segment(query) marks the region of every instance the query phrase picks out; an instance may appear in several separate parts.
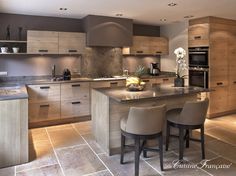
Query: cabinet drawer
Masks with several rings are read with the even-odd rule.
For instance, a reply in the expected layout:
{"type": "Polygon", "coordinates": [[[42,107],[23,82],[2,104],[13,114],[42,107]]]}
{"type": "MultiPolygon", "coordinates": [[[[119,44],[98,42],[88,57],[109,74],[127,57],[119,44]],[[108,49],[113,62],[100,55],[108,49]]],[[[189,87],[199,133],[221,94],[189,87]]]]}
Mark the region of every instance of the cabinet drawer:
{"type": "Polygon", "coordinates": [[[50,101],[60,101],[60,84],[45,84],[43,85],[29,85],[27,86],[29,97],[29,101],[33,102],[50,101]]]}
{"type": "Polygon", "coordinates": [[[70,100],[76,98],[89,98],[89,83],[87,82],[77,82],[75,83],[67,83],[61,84],[61,98],[62,102],[64,100],[70,100]]]}
{"type": "Polygon", "coordinates": [[[49,120],[60,119],[60,101],[50,101],[52,102],[33,103],[29,103],[29,121],[32,122],[48,121],[49,120]]]}
{"type": "Polygon", "coordinates": [[[62,101],[61,104],[61,118],[68,118],[81,116],[85,116],[90,115],[90,110],[89,99],[73,99],[75,100],[66,101],[62,101]]]}

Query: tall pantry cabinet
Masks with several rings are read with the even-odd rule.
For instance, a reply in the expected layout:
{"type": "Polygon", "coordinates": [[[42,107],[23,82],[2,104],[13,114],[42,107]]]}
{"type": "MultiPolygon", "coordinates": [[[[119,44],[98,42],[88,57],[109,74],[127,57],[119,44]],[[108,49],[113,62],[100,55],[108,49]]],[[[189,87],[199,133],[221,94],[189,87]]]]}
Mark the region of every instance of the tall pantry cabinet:
{"type": "Polygon", "coordinates": [[[190,20],[189,25],[189,47],[205,46],[209,46],[209,89],[215,90],[208,94],[210,101],[208,113],[209,118],[218,116],[229,113],[236,112],[236,21],[232,20],[225,19],[213,17],[207,17],[198,19],[190,20]]]}

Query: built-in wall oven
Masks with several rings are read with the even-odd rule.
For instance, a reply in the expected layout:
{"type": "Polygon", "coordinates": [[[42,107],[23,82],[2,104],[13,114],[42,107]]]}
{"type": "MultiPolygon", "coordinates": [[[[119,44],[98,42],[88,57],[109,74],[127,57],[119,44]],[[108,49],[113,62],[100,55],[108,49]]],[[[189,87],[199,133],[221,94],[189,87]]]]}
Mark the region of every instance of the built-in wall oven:
{"type": "Polygon", "coordinates": [[[189,85],[192,86],[196,86],[206,88],[208,88],[208,84],[209,80],[208,78],[209,76],[208,71],[209,73],[208,56],[208,47],[197,47],[195,48],[189,48],[189,85]]]}

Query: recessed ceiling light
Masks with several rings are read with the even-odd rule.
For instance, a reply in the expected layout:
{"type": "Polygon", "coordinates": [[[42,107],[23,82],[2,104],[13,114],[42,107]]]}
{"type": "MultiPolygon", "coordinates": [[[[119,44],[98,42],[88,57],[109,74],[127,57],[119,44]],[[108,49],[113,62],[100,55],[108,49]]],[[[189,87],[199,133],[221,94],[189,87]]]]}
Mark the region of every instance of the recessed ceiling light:
{"type": "Polygon", "coordinates": [[[193,18],[195,16],[191,15],[188,15],[183,17],[187,19],[188,18],[193,18]]]}
{"type": "Polygon", "coordinates": [[[173,3],[169,3],[168,6],[173,7],[177,5],[177,3],[171,2],[173,3]]]}
{"type": "Polygon", "coordinates": [[[122,15],[124,14],[118,13],[115,15],[119,17],[124,16],[122,15]]]}
{"type": "Polygon", "coordinates": [[[167,21],[168,20],[164,18],[162,19],[159,20],[163,22],[167,21]]]}
{"type": "Polygon", "coordinates": [[[66,11],[68,9],[66,8],[59,8],[59,10],[66,11]]]}

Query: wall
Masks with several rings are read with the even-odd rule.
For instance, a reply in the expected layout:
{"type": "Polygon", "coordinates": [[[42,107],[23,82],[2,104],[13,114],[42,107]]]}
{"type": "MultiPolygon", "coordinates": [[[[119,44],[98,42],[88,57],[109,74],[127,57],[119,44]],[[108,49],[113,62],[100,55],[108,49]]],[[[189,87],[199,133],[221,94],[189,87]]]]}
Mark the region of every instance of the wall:
{"type": "MultiPolygon", "coordinates": [[[[124,57],[124,59],[120,48],[98,47],[88,48],[88,51],[82,58],[78,56],[40,55],[0,55],[0,71],[7,71],[9,76],[32,76],[51,75],[51,68],[55,63],[56,67],[56,74],[61,74],[64,68],[68,68],[73,72],[81,72],[85,76],[107,76],[121,74],[124,68],[131,70],[129,71],[133,73],[138,65],[143,65],[148,67],[151,62],[159,62],[159,57],[124,57]]],[[[26,40],[27,30],[39,30],[58,31],[79,32],[83,32],[83,24],[81,19],[75,19],[51,17],[7,14],[0,13],[1,24],[0,31],[0,40],[5,39],[7,26],[10,25],[11,35],[11,40],[18,40],[18,27],[23,27],[22,36],[22,40],[26,40]]],[[[143,35],[160,36],[160,27],[156,26],[140,25],[134,24],[133,30],[135,35],[143,35]]]]}
{"type": "MultiPolygon", "coordinates": [[[[163,26],[161,26],[160,31],[160,35],[163,36],[168,37],[169,39],[169,55],[163,56],[161,58],[161,70],[164,71],[175,72],[176,64],[176,57],[174,53],[174,50],[179,47],[181,47],[188,51],[188,22],[186,21],[182,22],[181,22],[163,26]]],[[[188,53],[185,58],[188,64],[188,53]]]]}

